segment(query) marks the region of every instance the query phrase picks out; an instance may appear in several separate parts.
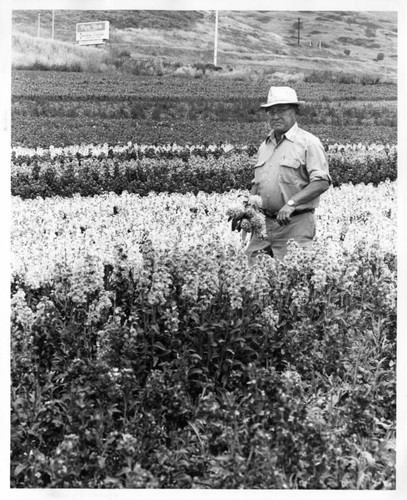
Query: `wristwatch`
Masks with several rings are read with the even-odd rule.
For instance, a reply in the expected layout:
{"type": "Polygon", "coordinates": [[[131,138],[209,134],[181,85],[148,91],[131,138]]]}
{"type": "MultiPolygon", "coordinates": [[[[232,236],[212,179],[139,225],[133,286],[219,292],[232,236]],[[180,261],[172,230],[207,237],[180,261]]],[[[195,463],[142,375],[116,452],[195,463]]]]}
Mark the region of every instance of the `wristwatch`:
{"type": "Polygon", "coordinates": [[[297,204],[294,200],[291,199],[287,201],[287,205],[291,206],[289,207],[293,207],[297,206],[297,204]]]}

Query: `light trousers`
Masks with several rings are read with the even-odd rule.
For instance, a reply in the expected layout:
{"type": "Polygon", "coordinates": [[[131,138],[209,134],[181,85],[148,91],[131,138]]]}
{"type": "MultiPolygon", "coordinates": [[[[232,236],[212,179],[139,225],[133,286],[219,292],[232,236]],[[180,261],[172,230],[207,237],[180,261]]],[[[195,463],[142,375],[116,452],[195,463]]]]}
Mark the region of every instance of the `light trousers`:
{"type": "Polygon", "coordinates": [[[316,233],[316,217],[312,211],[292,216],[288,225],[280,226],[275,219],[266,218],[267,239],[263,240],[254,235],[245,251],[248,257],[250,265],[254,262],[256,254],[263,252],[268,253],[277,259],[281,259],[287,254],[287,243],[291,239],[297,242],[300,246],[305,247],[311,245],[316,233]]]}

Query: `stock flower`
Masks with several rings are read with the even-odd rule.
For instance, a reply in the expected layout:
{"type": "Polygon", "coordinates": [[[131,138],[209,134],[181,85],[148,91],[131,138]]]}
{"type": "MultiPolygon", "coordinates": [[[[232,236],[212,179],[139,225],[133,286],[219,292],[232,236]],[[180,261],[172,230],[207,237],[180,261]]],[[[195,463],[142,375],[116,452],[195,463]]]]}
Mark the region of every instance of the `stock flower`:
{"type": "MultiPolygon", "coordinates": [[[[374,290],[380,284],[380,291],[375,295],[382,305],[394,310],[396,301],[396,270],[386,263],[396,255],[396,191],[394,183],[388,182],[378,185],[346,185],[330,189],[322,199],[316,213],[318,220],[317,233],[311,254],[302,251],[293,244],[287,258],[277,265],[270,257],[259,258],[257,263],[249,272],[241,236],[231,230],[227,218],[229,214],[246,213],[248,217],[242,220],[242,230],[261,231],[264,217],[258,212],[260,201],[246,192],[237,190],[222,194],[153,194],[143,197],[125,192],[120,195],[110,193],[90,198],[78,196],[28,200],[14,197],[12,201],[12,276],[35,288],[51,283],[59,300],[68,295],[77,305],[86,304],[93,293],[98,295],[89,302],[88,324],[94,324],[111,309],[114,298],[104,291],[104,268],[108,265],[132,274],[137,291],[151,307],[161,307],[168,329],[175,332],[179,323],[179,311],[174,305],[174,296],[178,296],[191,310],[204,311],[218,300],[226,300],[233,309],[240,309],[251,301],[258,301],[262,308],[270,305],[270,285],[274,294],[283,293],[294,275],[301,276],[305,269],[309,270],[307,285],[299,283],[290,289],[294,307],[301,308],[316,294],[321,294],[332,285],[341,286],[346,293],[353,294],[360,271],[374,290]],[[375,259],[376,274],[365,274],[372,264],[362,259],[375,259]],[[126,256],[124,260],[119,257],[117,248],[121,248],[126,256]]],[[[23,295],[19,291],[12,303],[15,313],[28,328],[33,318],[24,305],[23,295]]]]}
{"type": "Polygon", "coordinates": [[[260,196],[256,195],[244,195],[240,197],[240,204],[234,205],[228,208],[226,212],[228,219],[232,221],[232,230],[242,230],[248,233],[252,233],[265,240],[267,236],[266,229],[265,217],[261,211],[262,207],[262,200],[260,196]]]}

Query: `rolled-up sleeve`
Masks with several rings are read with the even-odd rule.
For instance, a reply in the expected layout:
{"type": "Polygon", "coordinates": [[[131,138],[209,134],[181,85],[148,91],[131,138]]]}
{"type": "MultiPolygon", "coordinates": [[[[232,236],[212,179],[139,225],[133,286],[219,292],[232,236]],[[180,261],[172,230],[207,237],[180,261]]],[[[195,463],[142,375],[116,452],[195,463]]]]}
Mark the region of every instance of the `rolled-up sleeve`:
{"type": "Polygon", "coordinates": [[[306,169],[308,173],[310,182],[321,180],[327,180],[331,185],[332,181],[329,171],[329,167],[327,157],[321,142],[318,138],[313,137],[308,140],[306,151],[306,169]]]}

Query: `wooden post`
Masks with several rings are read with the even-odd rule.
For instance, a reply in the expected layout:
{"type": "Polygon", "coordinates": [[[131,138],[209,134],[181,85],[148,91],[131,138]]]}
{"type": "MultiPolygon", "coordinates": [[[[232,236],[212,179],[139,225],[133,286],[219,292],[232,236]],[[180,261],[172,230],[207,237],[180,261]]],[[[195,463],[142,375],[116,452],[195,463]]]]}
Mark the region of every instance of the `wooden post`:
{"type": "Polygon", "coordinates": [[[216,10],[215,13],[215,33],[214,52],[214,66],[217,66],[217,55],[218,37],[218,10],[216,10]]]}
{"type": "Polygon", "coordinates": [[[41,37],[40,36],[40,18],[41,14],[39,12],[38,15],[38,21],[37,34],[37,38],[41,37]]]}

